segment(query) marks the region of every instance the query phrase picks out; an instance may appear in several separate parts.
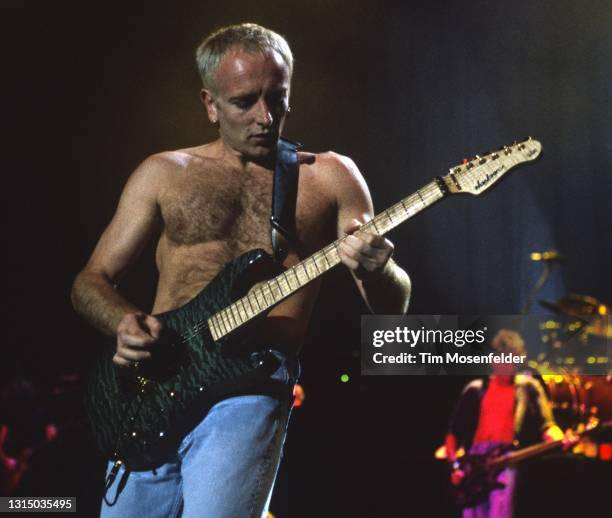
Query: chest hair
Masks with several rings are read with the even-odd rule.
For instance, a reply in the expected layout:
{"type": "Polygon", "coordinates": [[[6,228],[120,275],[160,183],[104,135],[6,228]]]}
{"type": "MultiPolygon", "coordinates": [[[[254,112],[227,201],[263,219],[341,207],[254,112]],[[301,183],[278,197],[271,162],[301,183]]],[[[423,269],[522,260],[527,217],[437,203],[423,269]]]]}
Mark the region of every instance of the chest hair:
{"type": "Polygon", "coordinates": [[[209,242],[224,242],[232,250],[236,252],[258,247],[270,250],[270,228],[269,219],[271,210],[272,188],[272,173],[264,170],[252,171],[219,170],[204,171],[190,171],[179,174],[164,196],[161,208],[167,237],[177,245],[192,245],[209,242]]]}

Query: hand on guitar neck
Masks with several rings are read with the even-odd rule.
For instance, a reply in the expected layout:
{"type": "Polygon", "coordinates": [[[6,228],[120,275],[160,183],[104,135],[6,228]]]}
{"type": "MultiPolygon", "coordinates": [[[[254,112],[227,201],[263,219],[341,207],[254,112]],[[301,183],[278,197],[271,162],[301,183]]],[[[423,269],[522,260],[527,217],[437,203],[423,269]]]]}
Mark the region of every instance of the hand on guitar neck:
{"type": "Polygon", "coordinates": [[[575,433],[573,429],[568,428],[565,433],[556,425],[549,427],[544,433],[542,437],[545,442],[549,443],[558,441],[562,441],[562,447],[564,451],[566,451],[578,443],[581,437],[575,433]]]}

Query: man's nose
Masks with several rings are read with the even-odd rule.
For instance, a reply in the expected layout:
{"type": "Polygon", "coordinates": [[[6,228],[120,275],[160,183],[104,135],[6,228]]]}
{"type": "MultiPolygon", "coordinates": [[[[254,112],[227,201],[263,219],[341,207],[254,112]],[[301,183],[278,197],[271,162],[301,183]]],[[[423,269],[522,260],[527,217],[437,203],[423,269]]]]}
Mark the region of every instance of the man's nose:
{"type": "Polygon", "coordinates": [[[257,104],[257,113],[256,115],[257,119],[257,123],[263,127],[270,127],[273,122],[273,118],[271,110],[265,100],[260,100],[257,104]]]}

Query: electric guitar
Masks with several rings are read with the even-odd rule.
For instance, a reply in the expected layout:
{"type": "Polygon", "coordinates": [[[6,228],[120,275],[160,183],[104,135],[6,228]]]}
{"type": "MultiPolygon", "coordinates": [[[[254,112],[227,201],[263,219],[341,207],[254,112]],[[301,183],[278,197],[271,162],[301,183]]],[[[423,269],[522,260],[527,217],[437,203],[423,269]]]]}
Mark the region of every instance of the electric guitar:
{"type": "MultiPolygon", "coordinates": [[[[194,423],[190,421],[195,409],[204,409],[221,395],[226,395],[265,379],[275,370],[275,356],[262,352],[254,358],[257,340],[251,324],[265,316],[271,308],[339,263],[338,247],[343,237],[283,272],[263,250],[252,250],[230,261],[214,279],[188,303],[174,310],[155,315],[163,324],[166,334],[153,359],[147,365],[135,370],[118,368],[112,361],[115,345],[109,343],[95,364],[86,393],[85,402],[98,445],[108,456],[124,463],[131,469],[143,469],[150,465],[194,423]]],[[[542,145],[536,140],[530,138],[452,167],[449,173],[436,179],[381,213],[360,228],[366,232],[382,235],[448,195],[466,193],[477,195],[487,190],[513,168],[534,160],[541,154],[542,145]]]]}
{"type": "MultiPolygon", "coordinates": [[[[497,447],[486,454],[479,455],[469,454],[458,459],[459,469],[464,472],[464,476],[459,485],[452,491],[455,502],[461,507],[472,507],[484,501],[492,490],[505,487],[502,483],[497,482],[497,478],[501,471],[507,467],[515,465],[522,461],[562,447],[563,439],[555,441],[538,443],[515,451],[511,451],[512,445],[505,445],[497,447]]],[[[586,435],[610,427],[612,422],[600,423],[595,421],[586,426],[583,431],[574,433],[578,439],[586,435]]]]}

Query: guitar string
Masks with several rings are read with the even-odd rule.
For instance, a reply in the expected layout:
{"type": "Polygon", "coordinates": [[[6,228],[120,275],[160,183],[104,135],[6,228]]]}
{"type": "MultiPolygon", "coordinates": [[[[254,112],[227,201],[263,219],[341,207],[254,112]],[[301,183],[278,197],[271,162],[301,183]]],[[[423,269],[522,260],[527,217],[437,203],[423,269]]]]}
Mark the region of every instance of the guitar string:
{"type": "MultiPolygon", "coordinates": [[[[345,236],[329,244],[319,252],[314,254],[288,269],[281,276],[292,270],[296,277],[302,284],[293,290],[288,280],[286,283],[290,290],[288,293],[283,293],[282,289],[274,290],[268,285],[276,279],[271,279],[265,283],[274,302],[266,305],[261,309],[248,316],[248,311],[244,311],[248,320],[263,312],[315,279],[318,275],[310,278],[307,268],[305,269],[306,281],[302,280],[297,272],[299,266],[303,266],[309,261],[313,262],[316,268],[323,267],[323,273],[329,270],[338,264],[337,262],[330,266],[325,254],[338,249],[339,244],[349,236],[345,236]],[[317,256],[322,256],[326,259],[327,265],[317,264],[317,256]],[[282,298],[275,296],[274,291],[278,291],[282,298]]],[[[229,325],[230,331],[224,334],[224,336],[230,333],[235,329],[247,321],[239,322],[232,313],[232,319],[238,324],[233,326],[228,316],[224,317],[223,312],[227,313],[228,308],[234,307],[251,295],[248,295],[239,299],[234,303],[218,312],[207,320],[201,320],[188,329],[186,334],[181,335],[181,340],[171,343],[170,346],[184,345],[197,336],[201,331],[210,327],[207,321],[216,318],[220,318],[224,325],[229,325]]],[[[420,193],[427,202],[435,202],[439,193],[439,188],[432,182],[392,207],[391,207],[363,225],[361,229],[368,230],[373,226],[377,231],[376,222],[380,223],[381,216],[385,215],[391,208],[408,203],[409,209],[404,208],[405,216],[410,217],[415,214],[410,212],[410,207],[417,203],[415,199],[420,193]]],[[[259,289],[265,301],[264,288],[259,289]]],[[[388,231],[390,224],[382,232],[388,231]]],[[[408,218],[397,222],[398,225],[408,218]]],[[[241,315],[238,309],[236,314],[241,315]]],[[[426,203],[424,208],[430,205],[426,203]]]]}
{"type": "MultiPolygon", "coordinates": [[[[207,321],[215,317],[223,319],[222,313],[232,307],[236,307],[238,303],[249,297],[248,295],[239,299],[229,306],[218,312],[207,320],[202,320],[194,324],[187,332],[188,334],[182,335],[181,340],[170,344],[172,346],[181,345],[185,344],[198,335],[200,331],[210,327],[207,321]],[[217,317],[217,315],[221,315],[221,317],[217,317]]],[[[321,274],[337,265],[339,263],[336,263],[331,266],[329,266],[317,275],[311,278],[306,275],[306,281],[304,282],[300,280],[299,275],[296,275],[296,278],[304,283],[293,291],[288,281],[287,284],[291,290],[287,293],[283,293],[279,285],[279,291],[282,298],[277,300],[271,287],[270,289],[269,283],[275,280],[275,278],[268,280],[266,284],[274,302],[266,307],[248,316],[248,311],[243,311],[247,316],[247,320],[250,319],[266,310],[283,299],[287,297],[313,280],[321,274]]],[[[319,252],[312,255],[288,269],[297,273],[297,267],[309,261],[313,262],[317,268],[325,265],[317,265],[315,256],[320,255],[324,255],[326,249],[333,250],[331,249],[337,250],[339,244],[345,240],[348,236],[346,236],[333,242],[325,247],[319,252]]],[[[428,201],[436,201],[437,197],[436,196],[440,189],[432,182],[424,187],[416,193],[414,193],[404,200],[409,201],[412,206],[415,202],[410,202],[410,199],[418,196],[418,192],[423,191],[422,193],[428,201]]],[[[387,209],[361,227],[362,229],[367,230],[373,226],[376,228],[376,220],[379,220],[389,209],[387,209]]],[[[224,335],[224,336],[230,333],[235,329],[245,323],[247,321],[239,322],[232,314],[232,318],[238,325],[233,326],[227,317],[227,322],[230,327],[230,331],[224,335]]],[[[405,208],[406,216],[410,217],[413,215],[405,208]]],[[[383,230],[383,233],[388,231],[388,227],[383,230]]],[[[405,219],[396,223],[398,224],[402,223],[405,219]]],[[[240,317],[240,312],[237,308],[237,313],[240,317]]],[[[402,202],[399,202],[395,205],[398,205],[402,202]]],[[[430,206],[428,204],[424,206],[430,206]]]]}
{"type": "MultiPolygon", "coordinates": [[[[314,254],[287,270],[292,270],[298,282],[298,287],[293,289],[285,276],[285,281],[289,289],[289,293],[284,293],[278,279],[274,278],[266,282],[264,287],[258,289],[265,303],[264,307],[252,312],[250,316],[243,299],[249,300],[250,295],[243,297],[206,320],[201,320],[188,329],[186,334],[182,335],[180,340],[171,344],[171,346],[182,345],[187,343],[198,335],[202,330],[210,328],[208,321],[217,318],[217,322],[220,320],[224,327],[229,327],[229,331],[222,335],[225,336],[230,333],[250,319],[263,312],[315,279],[319,274],[310,279],[306,264],[310,261],[314,264],[320,275],[338,264],[329,265],[326,254],[332,250],[337,250],[338,246],[349,236],[345,236],[324,247],[320,252],[314,254]],[[276,280],[281,297],[277,298],[269,283],[276,280]],[[319,269],[317,258],[322,255],[328,265],[322,265],[323,273],[319,269]],[[227,310],[233,308],[237,311],[238,319],[231,313],[234,324],[230,321],[227,310]],[[302,280],[297,272],[300,265],[304,268],[306,280],[302,280]],[[267,287],[273,301],[271,304],[266,301],[264,288],[267,287]],[[243,305],[243,313],[247,316],[247,320],[242,321],[241,313],[237,306],[240,301],[243,305]]],[[[416,197],[420,198],[425,208],[437,200],[440,193],[440,189],[435,182],[431,182],[416,192],[387,209],[365,224],[360,228],[367,230],[374,226],[377,234],[382,235],[418,212],[411,213],[409,209],[416,203],[416,197]],[[395,223],[389,215],[390,210],[400,205],[403,207],[406,217],[395,223]],[[386,216],[391,224],[385,226],[382,221],[382,216],[386,216]],[[376,223],[383,225],[383,232],[379,231],[376,223]]],[[[473,170],[464,170],[464,175],[474,182],[477,169],[473,170]]],[[[522,149],[518,148],[517,151],[522,155],[523,159],[528,159],[522,149]]],[[[257,293],[253,293],[258,306],[257,293]]],[[[516,164],[507,154],[507,159],[516,164]]]]}
{"type": "MultiPolygon", "coordinates": [[[[311,280],[305,265],[310,260],[318,270],[317,258],[322,254],[327,263],[326,249],[332,250],[333,249],[337,250],[338,245],[349,236],[337,240],[325,247],[318,253],[316,253],[290,268],[296,276],[297,279],[302,285],[293,290],[287,280],[286,282],[290,289],[288,293],[284,293],[277,278],[273,278],[265,283],[273,301],[272,305],[266,302],[264,288],[259,288],[262,297],[266,303],[263,308],[249,316],[244,303],[243,299],[250,296],[244,297],[212,316],[209,320],[216,317],[221,320],[224,325],[228,324],[230,329],[224,336],[230,333],[245,322],[240,317],[241,313],[237,307],[238,302],[242,302],[244,308],[244,312],[247,316],[247,320],[261,313],[299,289],[313,280],[319,275],[315,275],[311,280]],[[297,273],[298,266],[304,266],[307,281],[302,281],[297,273]],[[281,298],[276,297],[275,292],[270,285],[270,281],[277,281],[281,298]],[[231,312],[231,316],[234,321],[234,326],[227,315],[227,310],[233,308],[237,310],[238,320],[231,312]]],[[[383,234],[395,225],[389,214],[389,210],[401,204],[408,217],[413,216],[405,206],[406,200],[411,206],[414,202],[413,199],[418,196],[422,198],[424,195],[428,202],[436,200],[439,189],[434,181],[419,190],[395,205],[384,211],[364,225],[360,228],[367,230],[373,226],[379,235],[383,234]],[[382,233],[378,230],[377,223],[382,224],[381,217],[386,216],[390,221],[392,225],[386,225],[382,233]]],[[[188,329],[188,333],[182,336],[181,340],[171,345],[181,345],[196,337],[198,333],[204,329],[209,328],[208,320],[203,320],[198,322],[188,329]]],[[[464,174],[474,181],[477,170],[463,170],[464,174]]],[[[525,153],[519,148],[516,150],[526,159],[525,153]]],[[[329,266],[329,262],[327,266],[323,271],[327,271],[337,264],[329,266]]],[[[424,208],[430,205],[423,200],[424,208]]],[[[405,219],[397,222],[401,224],[405,219]]],[[[513,162],[508,155],[505,156],[513,162]]]]}
{"type": "MultiPolygon", "coordinates": [[[[202,330],[210,327],[207,321],[215,318],[220,319],[224,326],[228,326],[230,330],[222,336],[224,336],[230,333],[235,329],[247,321],[241,321],[241,313],[237,306],[238,302],[242,302],[244,309],[243,313],[247,315],[248,320],[268,309],[305,285],[313,280],[319,275],[309,278],[309,273],[305,266],[310,260],[321,274],[339,263],[329,266],[326,255],[326,250],[337,250],[338,245],[349,236],[346,236],[335,241],[323,249],[288,269],[292,270],[301,285],[294,289],[291,288],[290,283],[286,280],[289,289],[289,293],[284,293],[280,284],[276,277],[266,282],[264,287],[259,289],[261,295],[265,302],[263,309],[253,311],[249,317],[249,312],[244,304],[243,298],[249,299],[249,295],[243,297],[226,308],[218,312],[207,320],[203,320],[198,322],[188,329],[187,334],[181,336],[181,340],[171,345],[183,345],[195,337],[202,330]],[[301,280],[297,272],[299,266],[304,267],[306,277],[306,281],[301,280]],[[231,316],[234,321],[233,326],[228,315],[227,310],[233,308],[237,310],[238,320],[231,312],[231,316]],[[275,294],[275,290],[270,286],[270,282],[276,281],[278,285],[278,291],[282,297],[278,298],[275,294]],[[273,301],[270,305],[266,300],[264,289],[267,288],[273,301]],[[322,255],[328,264],[327,265],[318,265],[317,258],[322,255]],[[320,272],[319,266],[324,266],[323,272],[320,272]]],[[[431,183],[381,213],[360,228],[367,230],[373,227],[379,235],[383,234],[396,225],[389,215],[389,210],[401,204],[408,217],[413,215],[405,206],[406,202],[409,202],[409,207],[415,203],[417,196],[421,198],[425,207],[430,205],[424,201],[431,202],[436,201],[439,191],[439,187],[433,181],[431,183]],[[381,233],[376,224],[382,224],[382,216],[386,216],[390,221],[391,225],[385,225],[381,233]]],[[[470,180],[475,181],[475,174],[477,169],[473,170],[464,170],[463,172],[470,180]]],[[[517,151],[522,155],[523,159],[527,159],[526,154],[516,145],[511,147],[517,147],[517,151]]],[[[506,157],[513,165],[517,164],[507,154],[506,157]]],[[[396,223],[399,224],[406,220],[402,219],[396,223]]],[[[257,292],[255,294],[256,299],[257,301],[257,292]]],[[[486,164],[490,164],[489,160],[486,164]]]]}

